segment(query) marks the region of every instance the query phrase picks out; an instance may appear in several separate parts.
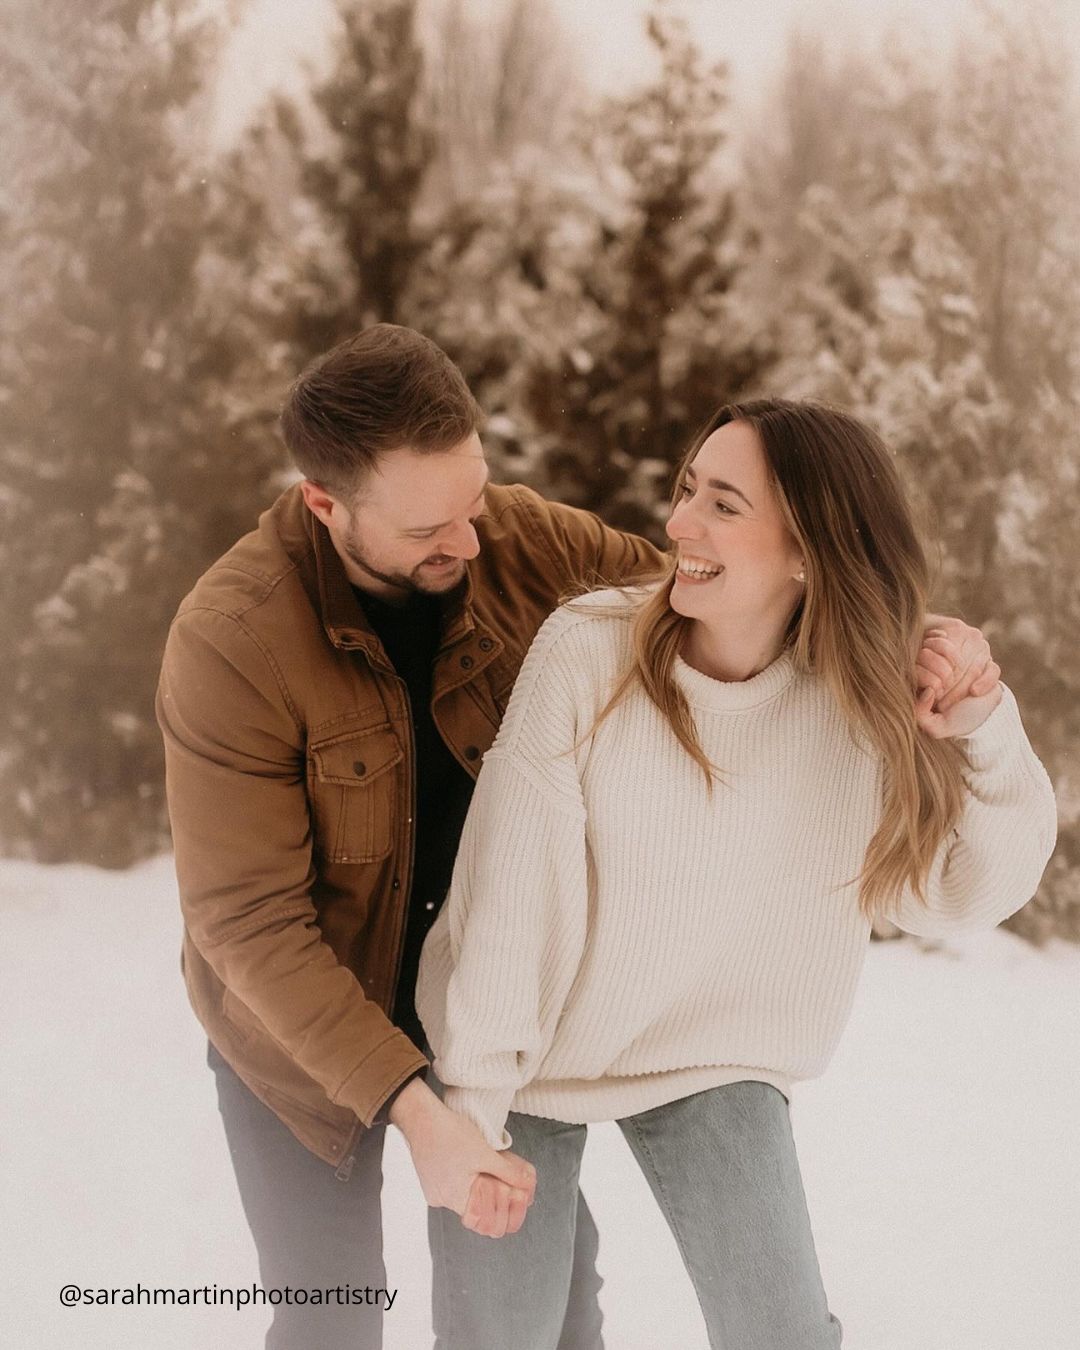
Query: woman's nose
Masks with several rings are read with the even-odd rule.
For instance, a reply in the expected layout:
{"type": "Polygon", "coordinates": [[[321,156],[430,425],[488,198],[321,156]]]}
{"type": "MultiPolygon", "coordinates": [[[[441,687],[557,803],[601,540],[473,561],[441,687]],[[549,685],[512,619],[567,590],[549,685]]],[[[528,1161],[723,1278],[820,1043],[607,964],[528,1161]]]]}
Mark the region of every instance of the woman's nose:
{"type": "Polygon", "coordinates": [[[665,525],[667,536],[674,541],[684,538],[692,538],[697,532],[692,513],[685,502],[679,502],[674,507],[665,525]]]}

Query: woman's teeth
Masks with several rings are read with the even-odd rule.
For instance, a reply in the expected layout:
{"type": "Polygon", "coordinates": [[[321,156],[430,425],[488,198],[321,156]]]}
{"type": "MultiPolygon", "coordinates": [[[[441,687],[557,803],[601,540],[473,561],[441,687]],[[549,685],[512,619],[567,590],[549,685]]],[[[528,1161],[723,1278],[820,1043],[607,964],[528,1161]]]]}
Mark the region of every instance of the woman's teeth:
{"type": "Polygon", "coordinates": [[[684,575],[695,578],[704,579],[716,576],[724,570],[721,566],[697,559],[690,558],[678,560],[678,571],[684,575]]]}

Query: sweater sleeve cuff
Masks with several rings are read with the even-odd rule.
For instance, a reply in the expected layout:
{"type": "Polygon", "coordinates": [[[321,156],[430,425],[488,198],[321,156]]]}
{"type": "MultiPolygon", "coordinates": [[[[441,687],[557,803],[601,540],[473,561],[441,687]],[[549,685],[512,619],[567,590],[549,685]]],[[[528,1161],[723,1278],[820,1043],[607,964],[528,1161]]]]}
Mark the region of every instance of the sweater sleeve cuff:
{"type": "Polygon", "coordinates": [[[1010,689],[1002,683],[1002,698],[998,705],[980,726],[967,736],[960,739],[968,755],[973,769],[989,769],[1023,751],[1028,744],[1015,698],[1010,689]]]}
{"type": "Polygon", "coordinates": [[[505,1127],[513,1095],[513,1089],[474,1089],[446,1086],[444,1097],[445,1105],[473,1122],[479,1128],[485,1139],[492,1148],[501,1151],[511,1147],[512,1139],[505,1127]]]}

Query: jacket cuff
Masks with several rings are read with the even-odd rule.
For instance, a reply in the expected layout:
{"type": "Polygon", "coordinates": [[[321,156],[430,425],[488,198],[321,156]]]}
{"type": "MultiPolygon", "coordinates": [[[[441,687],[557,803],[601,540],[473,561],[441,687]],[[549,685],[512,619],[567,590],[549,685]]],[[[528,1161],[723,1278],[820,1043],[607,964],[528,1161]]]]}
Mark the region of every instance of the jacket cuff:
{"type": "Polygon", "coordinates": [[[394,1103],[407,1086],[418,1078],[424,1077],[426,1069],[417,1069],[409,1074],[407,1078],[393,1090],[378,1109],[372,1121],[372,1125],[388,1125],[390,1121],[390,1111],[394,1103]]]}
{"type": "Polygon", "coordinates": [[[403,1032],[396,1029],[364,1058],[340,1085],[332,1100],[353,1110],[365,1126],[370,1127],[375,1121],[375,1117],[388,1098],[410,1078],[428,1069],[428,1061],[403,1032]]]}

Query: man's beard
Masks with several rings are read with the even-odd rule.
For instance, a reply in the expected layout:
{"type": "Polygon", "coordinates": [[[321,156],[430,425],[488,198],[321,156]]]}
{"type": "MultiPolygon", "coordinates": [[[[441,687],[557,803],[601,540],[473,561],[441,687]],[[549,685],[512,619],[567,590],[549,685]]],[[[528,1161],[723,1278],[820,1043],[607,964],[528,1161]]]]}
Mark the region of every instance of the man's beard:
{"type": "Polygon", "coordinates": [[[375,567],[365,555],[352,535],[342,537],[342,547],[350,560],[358,569],[377,580],[396,589],[404,600],[414,594],[439,595],[451,591],[463,581],[465,574],[465,560],[459,560],[459,566],[447,569],[429,580],[424,574],[424,563],[443,561],[443,555],[437,555],[425,560],[410,572],[384,572],[375,567]]]}

